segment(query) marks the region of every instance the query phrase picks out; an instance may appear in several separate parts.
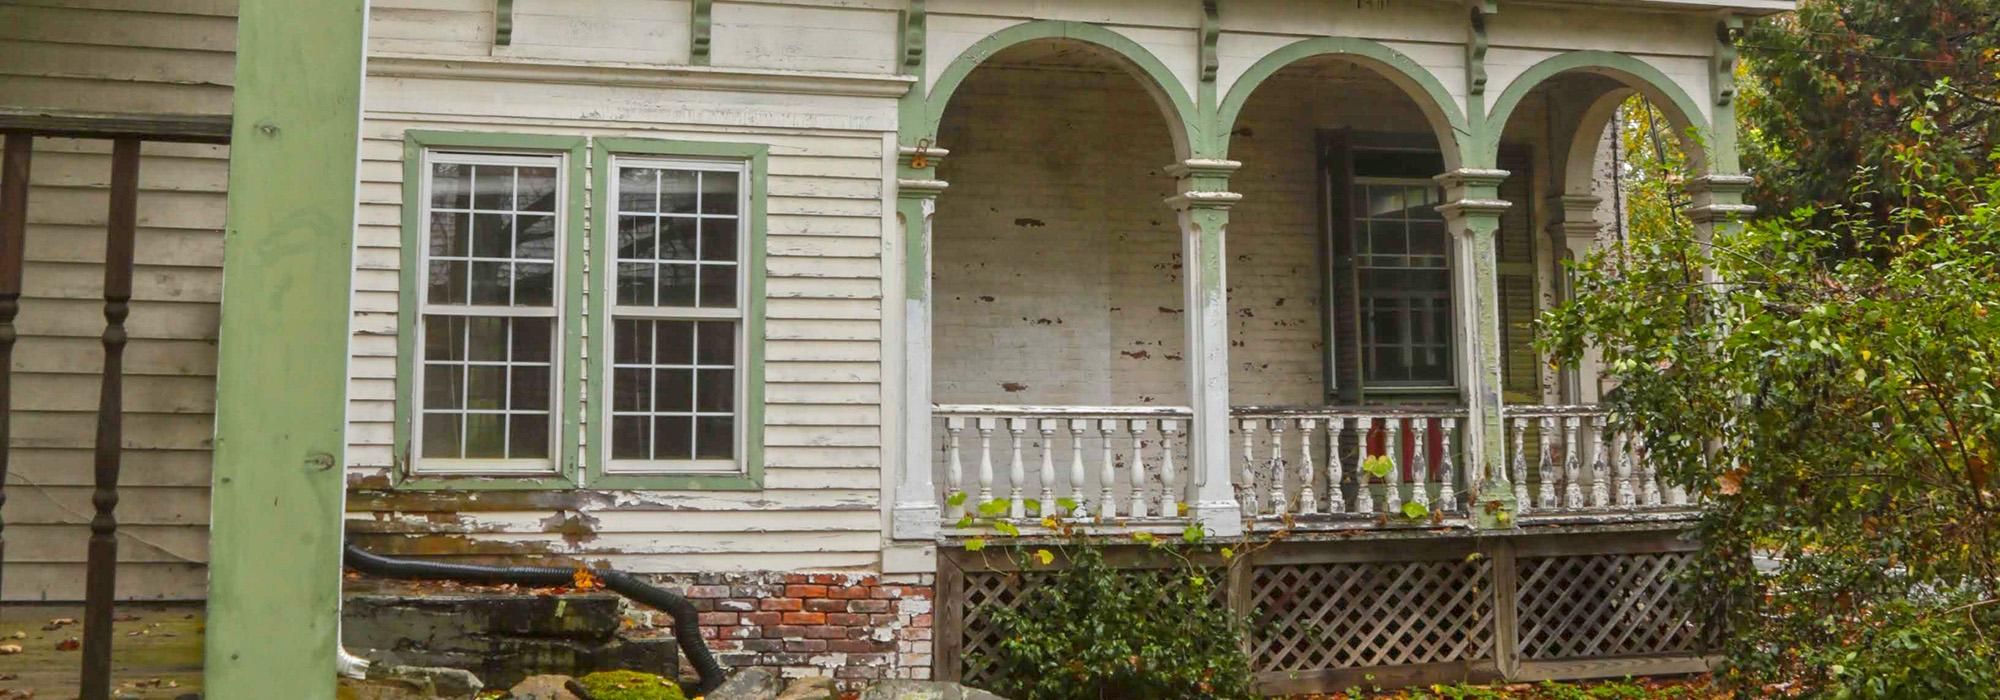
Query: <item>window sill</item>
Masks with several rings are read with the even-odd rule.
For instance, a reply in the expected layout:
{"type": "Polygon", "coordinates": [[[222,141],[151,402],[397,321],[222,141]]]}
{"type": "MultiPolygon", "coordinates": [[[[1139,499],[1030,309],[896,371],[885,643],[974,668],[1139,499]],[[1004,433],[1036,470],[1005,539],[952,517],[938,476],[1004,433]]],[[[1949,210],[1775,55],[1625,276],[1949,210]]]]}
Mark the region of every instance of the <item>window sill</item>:
{"type": "Polygon", "coordinates": [[[402,477],[394,483],[393,488],[400,490],[430,491],[471,490],[568,490],[577,488],[577,482],[567,475],[549,474],[526,474],[514,475],[490,473],[446,474],[429,473],[402,477]]]}

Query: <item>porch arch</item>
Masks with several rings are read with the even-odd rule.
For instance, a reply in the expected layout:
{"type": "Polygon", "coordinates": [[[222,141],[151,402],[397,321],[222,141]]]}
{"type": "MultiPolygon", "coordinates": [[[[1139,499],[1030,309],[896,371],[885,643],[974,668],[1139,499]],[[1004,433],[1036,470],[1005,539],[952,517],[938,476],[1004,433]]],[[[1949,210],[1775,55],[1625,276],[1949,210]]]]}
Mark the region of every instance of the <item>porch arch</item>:
{"type": "Polygon", "coordinates": [[[1352,37],[1319,37],[1295,42],[1265,55],[1238,77],[1218,106],[1208,148],[1215,157],[1226,157],[1229,138],[1242,109],[1259,86],[1282,69],[1303,60],[1320,56],[1342,56],[1374,71],[1403,90],[1425,114],[1435,133],[1448,170],[1458,168],[1465,138],[1473,133],[1463,112],[1440,80],[1412,58],[1380,42],[1352,37]]]}
{"type": "Polygon", "coordinates": [[[1036,40],[1061,39],[1077,41],[1109,52],[1119,64],[1125,67],[1158,104],[1168,123],[1170,135],[1179,159],[1190,158],[1201,138],[1195,104],[1169,67],[1150,51],[1130,38],[1094,24],[1061,20],[1037,20],[1005,28],[983,38],[955,57],[926,92],[923,118],[917,138],[934,138],[951,97],[970,73],[990,58],[1010,47],[1036,40]]]}
{"type": "MultiPolygon", "coordinates": [[[[1561,75],[1577,72],[1591,73],[1613,79],[1643,95],[1663,112],[1675,129],[1690,159],[1690,171],[1707,174],[1710,162],[1725,163],[1733,159],[1712,157],[1707,149],[1714,144],[1714,128],[1704,120],[1699,104],[1676,82],[1656,67],[1632,56],[1604,51],[1587,50],[1564,53],[1539,62],[1514,79],[1494,102],[1484,121],[1475,149],[1464,156],[1481,167],[1489,167],[1497,161],[1500,136],[1517,107],[1536,88],[1561,75]],[[1695,132],[1691,141],[1686,133],[1691,129],[1695,132]]],[[[1608,110],[1594,109],[1590,119],[1609,120],[1608,110]]]]}

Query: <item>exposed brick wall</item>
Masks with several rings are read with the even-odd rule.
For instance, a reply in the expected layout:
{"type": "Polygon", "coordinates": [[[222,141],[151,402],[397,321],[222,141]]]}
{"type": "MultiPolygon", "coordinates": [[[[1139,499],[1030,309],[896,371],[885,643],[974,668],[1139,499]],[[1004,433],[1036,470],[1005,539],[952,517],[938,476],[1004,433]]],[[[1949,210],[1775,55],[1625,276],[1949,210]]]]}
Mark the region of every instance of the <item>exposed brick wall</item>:
{"type": "MultiPolygon", "coordinates": [[[[762,572],[704,574],[672,580],[667,584],[681,589],[700,613],[699,624],[704,638],[725,668],[769,667],[788,677],[829,676],[845,681],[893,678],[929,680],[932,672],[933,576],[912,576],[908,582],[887,581],[871,574],[762,572]]],[[[651,625],[666,626],[671,620],[658,614],[646,618],[651,625]]]]}

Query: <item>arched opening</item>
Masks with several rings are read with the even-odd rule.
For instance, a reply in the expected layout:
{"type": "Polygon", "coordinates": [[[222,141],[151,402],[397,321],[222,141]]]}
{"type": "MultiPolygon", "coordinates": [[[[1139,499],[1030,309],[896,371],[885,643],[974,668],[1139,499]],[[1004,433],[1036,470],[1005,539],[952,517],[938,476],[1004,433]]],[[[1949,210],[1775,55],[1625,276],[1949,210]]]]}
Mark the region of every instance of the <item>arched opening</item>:
{"type": "Polygon", "coordinates": [[[1468,483],[1450,465],[1463,463],[1452,450],[1463,415],[1462,322],[1457,316],[1459,245],[1438,208],[1446,194],[1436,178],[1457,162],[1456,143],[1441,143],[1439,135],[1453,133],[1443,106],[1371,60],[1332,54],[1302,58],[1272,73],[1243,100],[1229,136],[1230,157],[1243,163],[1230,185],[1244,197],[1231,213],[1228,263],[1231,403],[1237,407],[1236,437],[1257,513],[1376,513],[1410,507],[1456,509],[1468,483]],[[1387,473],[1364,473],[1363,462],[1378,470],[1384,456],[1396,466],[1387,473]]]}
{"type": "Polygon", "coordinates": [[[1164,202],[1175,187],[1166,167],[1179,161],[1185,127],[1159,87],[1122,55],[1102,45],[1062,37],[1020,42],[993,54],[953,85],[939,121],[938,144],[949,151],[936,173],[951,185],[938,199],[932,222],[932,354],[931,381],[944,491],[964,490],[974,504],[1004,499],[1015,514],[1037,514],[1030,498],[1049,512],[1064,498],[1096,514],[1135,517],[1173,513],[1185,498],[1186,437],[1190,412],[1181,234],[1176,215],[1164,202]]]}

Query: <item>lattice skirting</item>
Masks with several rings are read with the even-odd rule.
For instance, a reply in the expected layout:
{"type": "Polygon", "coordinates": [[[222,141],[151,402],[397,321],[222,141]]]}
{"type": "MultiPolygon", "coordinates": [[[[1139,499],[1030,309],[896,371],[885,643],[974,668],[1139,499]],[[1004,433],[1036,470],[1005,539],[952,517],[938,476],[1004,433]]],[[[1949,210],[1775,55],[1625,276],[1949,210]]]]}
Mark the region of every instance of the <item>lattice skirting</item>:
{"type": "MultiPolygon", "coordinates": [[[[1259,550],[1231,573],[1223,599],[1250,620],[1246,649],[1266,693],[1329,692],[1363,684],[1390,686],[1436,682],[1586,678],[1703,670],[1701,626],[1679,576],[1692,565],[1694,545],[1672,529],[1646,531],[1439,537],[1286,543],[1259,550]]],[[[992,564],[1006,558],[973,556],[947,549],[940,558],[937,675],[977,685],[986,678],[969,660],[994,651],[998,644],[985,611],[1014,602],[1028,586],[1046,585],[1047,576],[992,570],[992,564]]]]}

